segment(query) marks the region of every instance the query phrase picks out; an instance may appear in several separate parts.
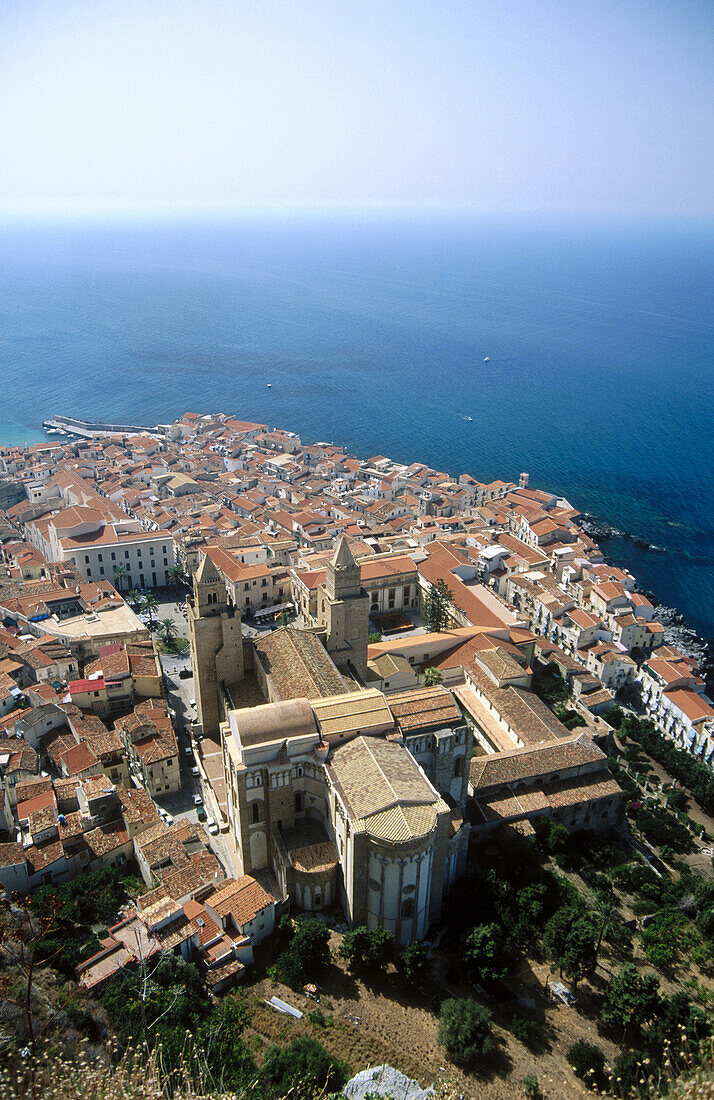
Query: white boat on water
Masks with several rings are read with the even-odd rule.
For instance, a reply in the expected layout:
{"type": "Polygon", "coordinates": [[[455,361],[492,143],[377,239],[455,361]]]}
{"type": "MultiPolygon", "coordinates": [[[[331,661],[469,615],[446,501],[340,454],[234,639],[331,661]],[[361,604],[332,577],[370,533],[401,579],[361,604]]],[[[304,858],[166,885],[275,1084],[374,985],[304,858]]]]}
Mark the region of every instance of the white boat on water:
{"type": "Polygon", "coordinates": [[[483,362],[485,363],[490,362],[490,356],[487,356],[483,358],[483,362]]]}

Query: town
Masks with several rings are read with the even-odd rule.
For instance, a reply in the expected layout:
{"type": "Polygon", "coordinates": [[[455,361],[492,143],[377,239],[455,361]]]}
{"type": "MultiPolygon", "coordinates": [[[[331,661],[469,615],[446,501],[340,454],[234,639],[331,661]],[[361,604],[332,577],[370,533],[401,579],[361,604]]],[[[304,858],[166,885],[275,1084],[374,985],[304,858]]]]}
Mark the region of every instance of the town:
{"type": "MultiPolygon", "coordinates": [[[[473,854],[505,837],[532,838],[551,827],[600,838],[625,834],[628,805],[650,787],[634,787],[627,768],[613,773],[613,712],[651,720],[661,738],[705,767],[714,754],[714,710],[695,659],[669,643],[651,598],[638,590],[635,577],[611,564],[579,524],[580,512],[556,493],[530,488],[528,475],[487,484],[378,455],[362,461],[334,443],[305,443],[292,431],[218,415],[187,413],[174,423],[146,432],[54,429],[46,443],[0,450],[0,882],[7,894],[26,895],[101,868],[135,868],[144,888],[75,970],[79,989],[91,994],[131,965],[170,953],[194,963],[213,996],[238,984],[287,913],[317,916],[336,928],[388,931],[398,951],[435,933],[473,854]]],[[[655,850],[644,842],[642,859],[657,866],[655,850]]],[[[691,843],[704,843],[694,823],[691,843]]]]}

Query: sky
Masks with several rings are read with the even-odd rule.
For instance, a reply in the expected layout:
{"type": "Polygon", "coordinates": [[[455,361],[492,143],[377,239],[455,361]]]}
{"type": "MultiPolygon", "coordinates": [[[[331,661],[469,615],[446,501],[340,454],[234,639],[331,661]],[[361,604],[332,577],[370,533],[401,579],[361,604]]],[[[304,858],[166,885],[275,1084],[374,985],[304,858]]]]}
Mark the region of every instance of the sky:
{"type": "Polygon", "coordinates": [[[232,0],[0,0],[0,212],[15,214],[145,213],[263,209],[419,209],[707,217],[714,213],[714,1],[697,0],[232,0]]]}

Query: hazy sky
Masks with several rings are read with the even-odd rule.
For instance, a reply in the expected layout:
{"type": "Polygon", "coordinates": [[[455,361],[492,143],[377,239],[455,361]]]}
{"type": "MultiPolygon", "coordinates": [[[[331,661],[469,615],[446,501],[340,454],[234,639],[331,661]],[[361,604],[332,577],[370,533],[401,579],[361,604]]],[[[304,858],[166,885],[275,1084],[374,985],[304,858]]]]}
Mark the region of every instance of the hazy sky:
{"type": "Polygon", "coordinates": [[[714,0],[247,0],[0,0],[0,209],[81,211],[266,205],[468,207],[487,210],[708,215],[714,214],[714,0]]]}

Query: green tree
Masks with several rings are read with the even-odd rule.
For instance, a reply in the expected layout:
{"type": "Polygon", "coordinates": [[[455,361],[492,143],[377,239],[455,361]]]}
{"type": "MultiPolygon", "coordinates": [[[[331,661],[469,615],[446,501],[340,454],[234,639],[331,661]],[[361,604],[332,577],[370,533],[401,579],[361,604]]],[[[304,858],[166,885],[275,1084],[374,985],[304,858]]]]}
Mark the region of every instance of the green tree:
{"type": "Polygon", "coordinates": [[[491,1013],[473,998],[447,999],[441,1004],[438,1042],[444,1047],[451,1058],[457,1065],[468,1065],[489,1054],[494,1048],[494,1041],[491,1024],[491,1013]]]}
{"type": "Polygon", "coordinates": [[[329,945],[330,933],[326,925],[314,918],[299,921],[285,951],[278,958],[276,964],[278,975],[283,982],[293,988],[300,988],[313,972],[326,964],[330,957],[329,945]]]}
{"type": "Polygon", "coordinates": [[[450,605],[454,595],[444,580],[440,579],[430,585],[425,598],[423,613],[424,620],[431,631],[438,632],[444,631],[448,625],[450,618],[450,605]]]}
{"type": "Polygon", "coordinates": [[[443,677],[439,670],[433,667],[430,667],[425,670],[423,683],[425,687],[437,686],[443,684],[443,677]]]}
{"type": "Polygon", "coordinates": [[[118,563],[113,570],[113,575],[114,581],[118,590],[121,590],[123,579],[128,575],[128,571],[122,563],[118,563]]]}
{"type": "Polygon", "coordinates": [[[604,1082],[605,1057],[603,1051],[597,1045],[581,1039],[571,1045],[567,1052],[567,1059],[576,1075],[592,1088],[599,1088],[604,1082]]]}
{"type": "Polygon", "coordinates": [[[370,931],[364,926],[359,926],[344,936],[339,952],[340,956],[347,959],[350,969],[357,972],[376,971],[385,971],[394,954],[394,937],[392,933],[380,927],[370,931]]]}
{"type": "Polygon", "coordinates": [[[316,1039],[308,1037],[302,1037],[294,1040],[282,1048],[271,1046],[267,1051],[260,1074],[261,1081],[266,1088],[268,1096],[276,1099],[290,1096],[298,1100],[304,1100],[330,1092],[339,1091],[345,1082],[346,1074],[344,1065],[332,1057],[316,1039]]]}
{"type": "Polygon", "coordinates": [[[169,618],[163,618],[158,624],[158,630],[167,648],[170,648],[177,636],[177,628],[173,619],[169,618]]]}
{"type": "Polygon", "coordinates": [[[561,976],[565,975],[574,985],[595,968],[597,959],[596,950],[597,930],[592,921],[579,906],[565,906],[558,909],[545,926],[543,944],[545,952],[559,967],[561,976]]]}
{"type": "Polygon", "coordinates": [[[611,942],[611,938],[617,938],[622,922],[620,918],[617,902],[613,894],[598,890],[594,898],[593,910],[591,915],[598,929],[598,936],[596,946],[596,954],[599,954],[603,938],[611,942]]]}
{"type": "Polygon", "coordinates": [[[414,981],[422,975],[428,966],[428,958],[426,950],[422,944],[417,941],[411,941],[398,955],[396,961],[396,967],[401,976],[410,981],[414,981]]]}
{"type": "Polygon", "coordinates": [[[166,570],[166,575],[173,585],[176,593],[178,593],[181,587],[189,585],[189,579],[182,566],[177,563],[166,570]]]}
{"type": "Polygon", "coordinates": [[[137,612],[141,610],[143,599],[142,593],[138,589],[134,588],[127,593],[126,600],[134,612],[137,612]]]}
{"type": "Polygon", "coordinates": [[[659,980],[655,975],[642,973],[634,963],[628,963],[622,967],[617,975],[612,978],[607,987],[600,1015],[600,1021],[605,1028],[620,1035],[622,1041],[627,1037],[634,1040],[640,1033],[642,1026],[650,1021],[658,1012],[661,1001],[659,993],[659,980]]]}
{"type": "Polygon", "coordinates": [[[591,973],[595,968],[597,961],[596,945],[597,931],[591,920],[587,917],[580,917],[571,928],[567,939],[564,954],[558,962],[562,973],[570,980],[574,989],[585,975],[591,973]]]}
{"type": "Polygon", "coordinates": [[[153,629],[154,623],[154,614],[158,611],[159,605],[157,597],[153,593],[149,592],[143,596],[142,605],[142,610],[148,614],[149,618],[149,625],[150,629],[153,629]]]}
{"type": "Polygon", "coordinates": [[[507,944],[500,926],[494,923],[476,925],[465,938],[461,955],[464,964],[474,979],[488,985],[502,978],[508,972],[507,953],[507,944]]]}

